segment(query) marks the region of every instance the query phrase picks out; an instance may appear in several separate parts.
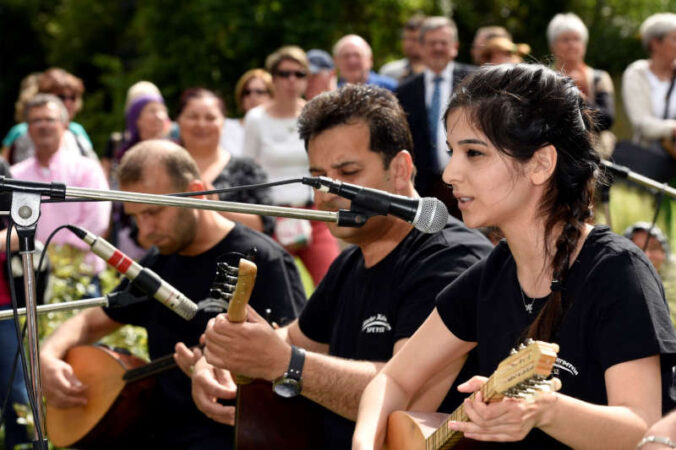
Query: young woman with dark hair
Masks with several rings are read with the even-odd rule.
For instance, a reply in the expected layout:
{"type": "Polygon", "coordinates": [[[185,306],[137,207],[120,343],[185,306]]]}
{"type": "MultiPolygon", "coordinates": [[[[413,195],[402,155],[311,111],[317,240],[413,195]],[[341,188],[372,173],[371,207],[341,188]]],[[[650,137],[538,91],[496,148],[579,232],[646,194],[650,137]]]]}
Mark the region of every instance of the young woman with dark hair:
{"type": "Polygon", "coordinates": [[[449,422],[448,428],[462,432],[468,438],[484,441],[516,441],[514,448],[633,448],[651,423],[655,422],[670,404],[668,393],[676,348],[676,338],[658,275],[644,255],[635,246],[601,226],[593,228],[589,223],[594,189],[599,172],[599,157],[592,147],[590,135],[593,120],[573,80],[540,65],[502,65],[482,68],[457,87],[445,116],[451,160],[444,173],[444,181],[451,185],[466,224],[472,227],[497,226],[505,236],[489,256],[472,267],[439,294],[436,309],[406,345],[367,387],[361,401],[354,441],[354,449],[381,448],[389,413],[406,408],[423,385],[445,366],[455,363],[476,347],[479,374],[457,388],[467,394],[478,391],[508,353],[527,337],[557,343],[560,348],[553,372],[563,383],[560,392],[545,392],[528,401],[511,397],[495,403],[486,403],[480,393],[463,403],[468,422],[449,422]]]}

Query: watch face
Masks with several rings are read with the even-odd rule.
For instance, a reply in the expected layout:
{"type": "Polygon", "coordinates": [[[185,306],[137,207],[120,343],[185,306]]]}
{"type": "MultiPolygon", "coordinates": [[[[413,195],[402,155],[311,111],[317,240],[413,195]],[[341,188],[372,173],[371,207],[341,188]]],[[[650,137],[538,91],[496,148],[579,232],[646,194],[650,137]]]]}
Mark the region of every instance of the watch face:
{"type": "Polygon", "coordinates": [[[298,381],[291,378],[284,378],[273,383],[273,389],[275,393],[282,397],[287,398],[291,398],[296,396],[300,394],[301,389],[301,385],[298,381]]]}

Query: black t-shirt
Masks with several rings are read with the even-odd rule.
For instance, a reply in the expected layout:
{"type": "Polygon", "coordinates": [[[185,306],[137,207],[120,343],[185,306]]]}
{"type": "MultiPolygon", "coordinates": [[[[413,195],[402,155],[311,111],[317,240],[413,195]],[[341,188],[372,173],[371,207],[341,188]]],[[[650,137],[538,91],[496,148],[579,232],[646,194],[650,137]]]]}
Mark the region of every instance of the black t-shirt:
{"type": "MultiPolygon", "coordinates": [[[[208,321],[215,313],[201,311],[206,305],[213,306],[213,302],[208,301],[210,288],[215,278],[216,264],[225,253],[232,252],[247,253],[253,246],[258,250],[255,261],[259,272],[249,303],[262,315],[267,308],[271,310],[270,319],[282,325],[294,319],[305,304],[305,296],[299,276],[292,257],[267,236],[237,224],[225,238],[209,250],[197,256],[161,255],[153,251],[139,261],[200,306],[200,310],[192,321],[187,321],[153,298],[138,304],[118,309],[104,309],[108,316],[115,321],[145,327],[148,333],[148,348],[151,359],[173,353],[175,344],[180,341],[189,346],[197,345],[208,321]]],[[[183,448],[210,435],[222,436],[223,448],[232,448],[232,427],[214,423],[197,409],[192,400],[190,379],[177,368],[158,375],[158,387],[159,401],[156,408],[163,428],[156,430],[175,448],[183,448]]],[[[127,285],[126,281],[121,284],[120,290],[127,285]]]]}
{"type": "MultiPolygon", "coordinates": [[[[664,410],[674,406],[668,395],[676,352],[676,335],[670,319],[662,285],[654,268],[641,251],[630,241],[613,233],[606,227],[595,227],[587,238],[563,285],[563,304],[567,312],[554,340],[561,347],[552,373],[562,381],[562,393],[594,404],[607,405],[604,372],[612,365],[658,354],[662,357],[663,401],[664,410]]],[[[516,264],[504,240],[495,249],[490,256],[467,271],[438,296],[437,305],[440,316],[451,332],[460,339],[477,343],[479,375],[490,376],[519,340],[548,298],[535,300],[533,314],[526,313],[516,273],[516,264]]],[[[542,449],[566,447],[539,430],[534,430],[523,442],[510,444],[516,448],[542,449]]]]}
{"type": "MultiPolygon", "coordinates": [[[[454,218],[450,218],[445,230],[434,234],[425,234],[414,229],[382,260],[372,267],[366,268],[361,250],[357,247],[348,248],[339,255],[301,313],[299,324],[301,331],[311,340],[329,344],[329,354],[344,358],[384,362],[392,357],[394,344],[400,339],[410,337],[432,311],[435,297],[441,289],[489,252],[492,246],[480,233],[470,230],[454,218]]],[[[327,411],[325,417],[326,449],[349,449],[355,423],[327,411]]]]}

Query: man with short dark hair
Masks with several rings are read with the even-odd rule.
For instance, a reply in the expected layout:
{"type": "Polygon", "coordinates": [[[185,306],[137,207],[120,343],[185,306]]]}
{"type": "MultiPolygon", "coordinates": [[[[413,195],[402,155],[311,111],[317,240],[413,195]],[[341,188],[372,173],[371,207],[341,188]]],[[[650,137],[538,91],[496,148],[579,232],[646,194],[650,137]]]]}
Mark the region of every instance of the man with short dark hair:
{"type": "MultiPolygon", "coordinates": [[[[12,166],[11,171],[13,178],[38,182],[61,182],[70,187],[78,187],[100,189],[108,189],[107,179],[98,161],[68,149],[64,143],[69,121],[68,111],[60,99],[52,94],[38,94],[25,105],[24,113],[28,128],[28,133],[36,150],[34,155],[12,166]]],[[[51,232],[59,226],[68,223],[86,228],[97,235],[105,232],[109,224],[111,205],[107,202],[68,202],[41,204],[41,216],[36,229],[36,238],[44,243],[51,232]]],[[[51,242],[58,245],[66,244],[88,251],[88,246],[75,236],[69,233],[62,232],[55,235],[51,242]]],[[[93,273],[98,273],[105,267],[105,263],[93,255],[87,255],[84,261],[91,266],[93,273]]]]}
{"type": "MultiPolygon", "coordinates": [[[[340,254],[296,321],[281,329],[274,330],[255,317],[242,324],[229,323],[225,315],[220,315],[211,322],[206,333],[206,360],[215,366],[240,374],[272,381],[278,394],[302,395],[328,409],[323,416],[324,438],[322,449],[349,449],[361,391],[390,357],[400,349],[433,309],[435,294],[490,251],[491,245],[478,233],[470,230],[452,217],[443,231],[433,234],[424,234],[405,222],[388,215],[370,218],[361,228],[350,228],[329,224],[331,233],[352,245],[340,254]]],[[[404,113],[391,93],[375,86],[349,85],[335,91],[318,96],[306,105],[299,119],[300,135],[305,141],[310,163],[310,173],[410,197],[417,196],[412,181],[414,169],[409,151],[411,138],[404,113]]],[[[447,392],[460,367],[452,364],[430,383],[413,407],[436,409],[440,404],[429,401],[433,393],[447,392]]],[[[316,191],[315,200],[319,210],[349,209],[350,201],[333,194],[316,191]]],[[[193,379],[193,390],[201,390],[203,379],[197,375],[193,379]]],[[[448,400],[454,408],[461,398],[454,391],[448,400]]]]}
{"type": "Polygon", "coordinates": [[[379,74],[390,77],[397,80],[401,83],[422,71],[425,67],[421,57],[419,33],[423,21],[425,17],[417,13],[407,21],[404,26],[401,33],[401,45],[404,58],[387,63],[380,68],[379,74]]]}
{"type": "MultiPolygon", "coordinates": [[[[214,281],[217,261],[230,252],[247,253],[254,247],[257,251],[255,260],[260,273],[249,302],[261,311],[270,310],[270,319],[282,325],[295,318],[304,303],[304,293],[292,258],[270,238],[247,227],[234,223],[215,211],[187,209],[135,203],[125,203],[125,212],[135,218],[144,241],[153,243],[157,250],[150,251],[139,263],[149,268],[197,304],[199,308],[196,317],[188,322],[153,298],[122,308],[93,308],[80,313],[60,326],[47,340],[41,350],[43,381],[47,403],[60,409],[85,404],[87,388],[77,379],[71,367],[63,359],[68,349],[76,345],[92,343],[127,323],[141,326],[147,329],[149,355],[153,359],[179,351],[187,363],[180,368],[188,374],[201,356],[200,349],[189,350],[187,346],[196,346],[215,307],[224,310],[227,304],[210,298],[209,291],[214,281]]],[[[146,448],[195,449],[232,448],[232,428],[213,422],[196,409],[191,399],[190,379],[178,367],[157,375],[157,392],[152,405],[153,415],[143,435],[149,437],[146,448]]],[[[119,166],[121,190],[154,194],[205,191],[196,165],[186,150],[168,141],[150,140],[136,145],[125,154],[119,166]]],[[[220,405],[229,415],[228,425],[234,423],[234,408],[220,405]]],[[[221,381],[233,389],[230,396],[234,396],[234,383],[229,379],[221,381]]],[[[132,293],[141,295],[132,285],[132,293]]]]}
{"type": "Polygon", "coordinates": [[[396,94],[403,108],[406,112],[414,143],[413,156],[418,171],[415,181],[416,190],[423,196],[434,196],[442,200],[453,214],[459,217],[455,200],[441,179],[441,175],[448,161],[445,132],[442,122],[443,111],[446,106],[454,88],[475,67],[455,62],[458,50],[457,27],[450,18],[437,16],[425,18],[420,29],[420,38],[423,62],[427,66],[424,71],[398,87],[396,94]]]}

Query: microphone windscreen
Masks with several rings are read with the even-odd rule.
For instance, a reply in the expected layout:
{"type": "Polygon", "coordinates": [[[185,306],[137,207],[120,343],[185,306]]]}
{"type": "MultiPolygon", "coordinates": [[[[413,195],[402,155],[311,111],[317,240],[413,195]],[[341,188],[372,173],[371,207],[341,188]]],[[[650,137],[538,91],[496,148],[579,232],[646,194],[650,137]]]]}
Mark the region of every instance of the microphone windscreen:
{"type": "Polygon", "coordinates": [[[449,213],[444,203],[437,198],[429,197],[421,198],[418,211],[415,218],[412,223],[416,229],[426,233],[435,233],[442,230],[445,226],[448,220],[449,213]]]}

